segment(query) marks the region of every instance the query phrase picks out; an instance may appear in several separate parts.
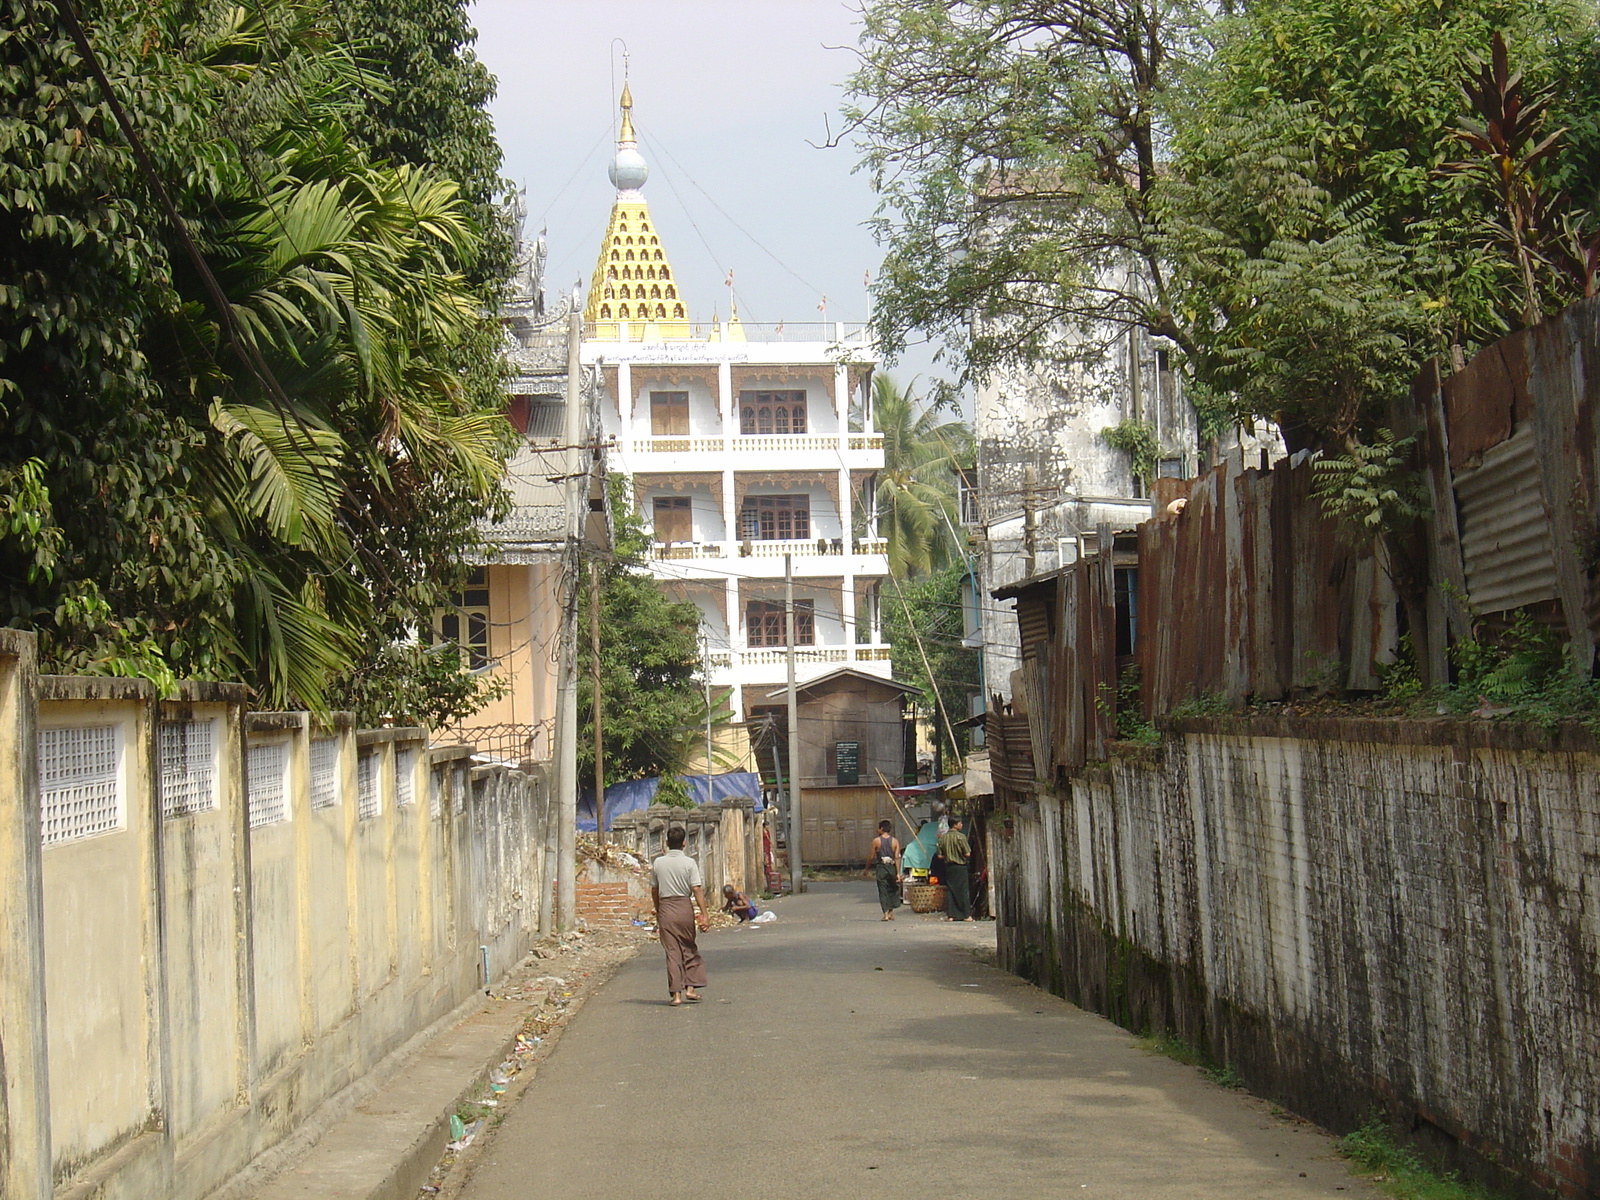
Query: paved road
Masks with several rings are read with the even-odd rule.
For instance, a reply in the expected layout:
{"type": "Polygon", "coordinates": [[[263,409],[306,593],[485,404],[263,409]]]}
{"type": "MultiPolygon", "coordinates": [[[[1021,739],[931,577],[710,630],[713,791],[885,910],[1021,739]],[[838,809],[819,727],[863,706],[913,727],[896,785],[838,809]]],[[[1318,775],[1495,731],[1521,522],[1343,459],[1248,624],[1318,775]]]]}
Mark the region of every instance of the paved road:
{"type": "Polygon", "coordinates": [[[805,895],[774,903],[780,920],[762,929],[729,930],[702,936],[711,985],[700,1005],[668,1008],[660,953],[651,945],[590,999],[489,1147],[462,1200],[718,1200],[744,1195],[774,1200],[843,1196],[1208,1198],[1276,1200],[1375,1194],[1348,1174],[1324,1135],[1272,1115],[1264,1103],[1207,1083],[1196,1071],[1145,1051],[1125,1032],[980,962],[973,949],[992,942],[992,925],[953,925],[901,911],[894,924],[878,921],[873,884],[821,884],[805,895]]]}

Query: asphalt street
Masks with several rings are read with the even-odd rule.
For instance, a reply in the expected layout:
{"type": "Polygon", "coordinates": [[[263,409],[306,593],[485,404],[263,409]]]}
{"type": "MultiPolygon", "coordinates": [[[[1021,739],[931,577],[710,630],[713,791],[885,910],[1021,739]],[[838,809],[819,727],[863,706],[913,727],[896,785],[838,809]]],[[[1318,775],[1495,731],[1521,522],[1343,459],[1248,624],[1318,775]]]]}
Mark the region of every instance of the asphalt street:
{"type": "Polygon", "coordinates": [[[880,922],[872,883],[818,884],[802,896],[775,901],[776,923],[701,935],[711,983],[701,1004],[669,1008],[661,953],[650,945],[590,999],[494,1138],[463,1195],[464,1200],[607,1200],[635,1196],[663,1200],[849,1196],[1207,1198],[1279,1200],[1376,1194],[1347,1172],[1328,1137],[1247,1095],[1211,1084],[1195,1070],[1150,1052],[1126,1032],[987,965],[974,952],[992,944],[993,925],[948,923],[901,910],[893,923],[880,922]]]}

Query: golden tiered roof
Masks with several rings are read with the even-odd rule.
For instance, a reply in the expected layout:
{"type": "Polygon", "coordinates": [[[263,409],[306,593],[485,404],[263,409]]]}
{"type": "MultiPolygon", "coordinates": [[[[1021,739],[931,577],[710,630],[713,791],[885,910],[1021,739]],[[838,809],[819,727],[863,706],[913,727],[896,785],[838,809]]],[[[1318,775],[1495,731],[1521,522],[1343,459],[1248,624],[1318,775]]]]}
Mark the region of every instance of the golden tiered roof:
{"type": "Polygon", "coordinates": [[[629,341],[681,340],[690,338],[690,325],[673,272],[639,189],[647,172],[637,153],[631,116],[632,96],[626,82],[621,97],[621,127],[612,176],[618,190],[588,293],[584,317],[595,340],[620,340],[624,322],[629,341]]]}

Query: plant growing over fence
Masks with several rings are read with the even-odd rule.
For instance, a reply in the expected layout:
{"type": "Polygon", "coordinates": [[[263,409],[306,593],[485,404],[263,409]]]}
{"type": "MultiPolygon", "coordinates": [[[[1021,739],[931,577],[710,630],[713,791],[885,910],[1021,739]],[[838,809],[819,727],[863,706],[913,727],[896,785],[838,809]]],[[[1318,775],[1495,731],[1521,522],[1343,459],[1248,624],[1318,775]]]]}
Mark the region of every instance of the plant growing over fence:
{"type": "Polygon", "coordinates": [[[1129,454],[1133,472],[1137,478],[1147,481],[1154,477],[1161,454],[1161,447],[1152,423],[1138,419],[1130,418],[1102,431],[1101,438],[1112,448],[1121,450],[1129,454]]]}
{"type": "Polygon", "coordinates": [[[653,802],[676,808],[694,808],[695,804],[691,797],[683,780],[675,774],[667,774],[659,778],[653,802]]]}
{"type": "Polygon", "coordinates": [[[1414,438],[1395,439],[1389,430],[1380,428],[1371,444],[1348,440],[1344,454],[1323,454],[1314,461],[1314,493],[1320,498],[1325,515],[1340,523],[1341,532],[1358,544],[1375,542],[1426,514],[1426,496],[1420,479],[1411,466],[1410,459],[1414,438]]]}

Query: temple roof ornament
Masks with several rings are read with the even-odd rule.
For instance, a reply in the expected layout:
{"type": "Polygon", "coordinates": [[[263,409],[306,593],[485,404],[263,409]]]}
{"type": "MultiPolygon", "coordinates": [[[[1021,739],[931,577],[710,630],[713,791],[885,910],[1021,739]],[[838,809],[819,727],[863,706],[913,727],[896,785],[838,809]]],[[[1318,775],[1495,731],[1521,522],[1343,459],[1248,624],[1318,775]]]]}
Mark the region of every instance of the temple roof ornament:
{"type": "Polygon", "coordinates": [[[636,147],[631,89],[625,78],[619,102],[620,123],[616,154],[607,174],[618,190],[588,293],[584,316],[592,339],[607,341],[626,339],[632,341],[687,340],[691,335],[686,308],[640,189],[648,177],[648,167],[636,147]]]}

